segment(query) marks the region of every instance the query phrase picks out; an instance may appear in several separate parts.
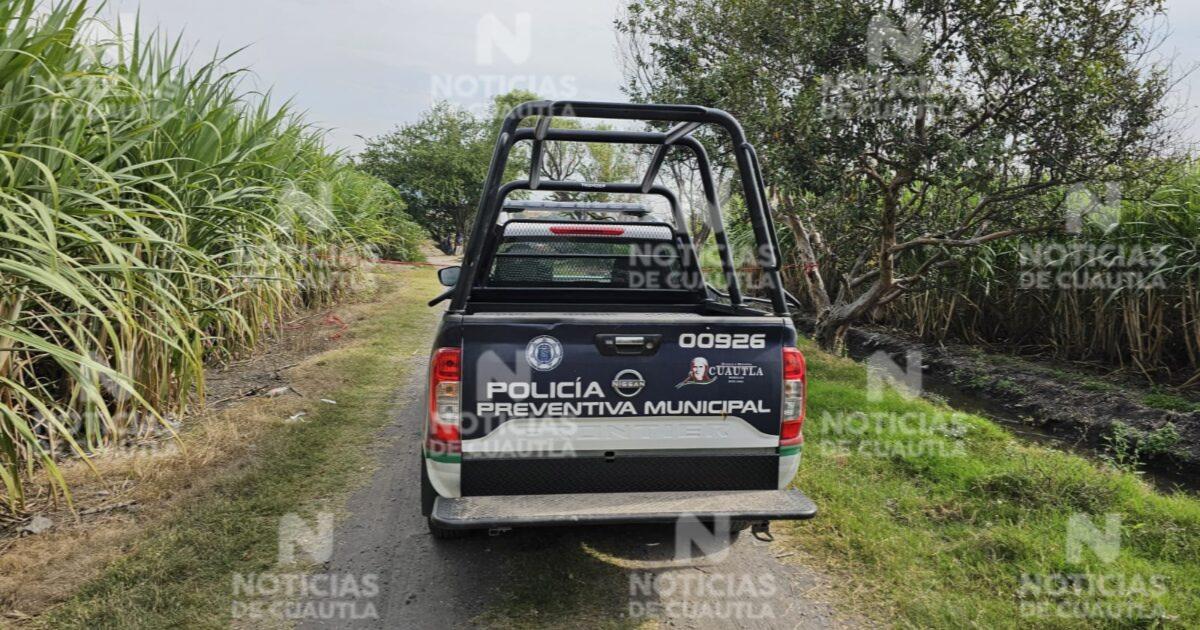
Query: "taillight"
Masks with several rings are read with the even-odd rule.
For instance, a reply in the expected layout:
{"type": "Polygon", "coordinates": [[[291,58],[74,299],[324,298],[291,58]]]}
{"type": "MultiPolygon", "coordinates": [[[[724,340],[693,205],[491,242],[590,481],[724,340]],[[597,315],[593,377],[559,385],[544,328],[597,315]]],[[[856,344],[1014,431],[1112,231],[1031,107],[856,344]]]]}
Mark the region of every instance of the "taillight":
{"type": "Polygon", "coordinates": [[[780,447],[797,446],[803,442],[802,428],[805,417],[806,375],[806,365],[803,355],[796,347],[784,347],[783,354],[784,379],[783,384],[783,409],[780,434],[780,447]]]}
{"type": "Polygon", "coordinates": [[[430,374],[429,409],[429,427],[425,450],[427,456],[440,461],[459,461],[461,454],[461,437],[460,433],[461,407],[460,385],[461,381],[461,350],[457,348],[439,348],[433,356],[430,374]]]}

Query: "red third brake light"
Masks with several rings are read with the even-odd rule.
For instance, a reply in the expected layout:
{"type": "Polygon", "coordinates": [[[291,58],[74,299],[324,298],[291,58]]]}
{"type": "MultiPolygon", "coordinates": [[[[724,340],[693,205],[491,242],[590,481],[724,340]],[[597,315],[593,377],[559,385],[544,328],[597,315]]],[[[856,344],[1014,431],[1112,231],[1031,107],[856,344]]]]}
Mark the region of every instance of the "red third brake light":
{"type": "Polygon", "coordinates": [[[620,227],[582,226],[550,226],[549,230],[552,234],[559,235],[594,236],[620,236],[624,234],[625,229],[620,227]]]}
{"type": "Polygon", "coordinates": [[[783,410],[780,431],[780,447],[798,447],[803,441],[802,428],[805,416],[806,396],[806,365],[802,353],[795,347],[784,347],[783,352],[783,410]]]}
{"type": "Polygon", "coordinates": [[[438,461],[458,461],[461,456],[460,412],[461,350],[457,348],[439,348],[434,354],[430,371],[429,412],[429,429],[425,447],[426,455],[438,461]]]}

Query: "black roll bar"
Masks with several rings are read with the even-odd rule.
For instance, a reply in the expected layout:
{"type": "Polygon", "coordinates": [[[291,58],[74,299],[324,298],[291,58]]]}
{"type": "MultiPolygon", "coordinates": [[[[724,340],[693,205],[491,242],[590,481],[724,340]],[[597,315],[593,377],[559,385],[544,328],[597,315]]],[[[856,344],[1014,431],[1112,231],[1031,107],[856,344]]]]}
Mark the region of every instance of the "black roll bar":
{"type": "MultiPolygon", "coordinates": [[[[505,200],[502,206],[504,212],[510,213],[529,212],[579,212],[609,214],[628,214],[633,216],[644,217],[650,213],[650,209],[643,204],[627,203],[601,202],[549,201],[521,200],[505,200]]],[[[532,190],[532,180],[530,184],[532,190]]]]}
{"type": "MultiPolygon", "coordinates": [[[[736,119],[722,110],[692,105],[633,104],[574,101],[530,101],[513,108],[502,123],[476,215],[473,230],[465,252],[462,277],[454,289],[449,311],[463,313],[470,293],[478,279],[481,257],[489,232],[488,227],[496,222],[503,202],[500,180],[506,168],[511,149],[518,140],[533,139],[535,143],[530,178],[523,186],[532,190],[544,189],[540,180],[541,144],[545,140],[654,144],[660,145],[651,168],[657,171],[668,147],[677,143],[691,147],[699,160],[704,155],[700,169],[707,202],[714,216],[713,229],[719,230],[718,245],[729,283],[731,302],[740,305],[741,297],[718,206],[710,165],[702,145],[689,134],[702,124],[714,124],[723,128],[731,138],[757,247],[758,262],[770,281],[770,301],[776,315],[787,316],[788,308],[780,277],[778,248],[773,222],[768,213],[757,156],[736,119]],[[554,116],[649,121],[678,123],[666,133],[551,129],[550,122],[554,116]],[[531,132],[518,128],[523,119],[538,116],[537,127],[531,132]]],[[[581,192],[623,192],[644,194],[644,180],[638,184],[578,184],[581,192]]]]}

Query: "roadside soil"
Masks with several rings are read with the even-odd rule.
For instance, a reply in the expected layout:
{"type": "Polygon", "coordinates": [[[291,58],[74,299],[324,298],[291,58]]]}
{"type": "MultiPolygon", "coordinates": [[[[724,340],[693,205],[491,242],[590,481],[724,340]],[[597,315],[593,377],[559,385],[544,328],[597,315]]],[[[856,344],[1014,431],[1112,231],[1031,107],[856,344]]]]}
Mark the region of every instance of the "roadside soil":
{"type": "Polygon", "coordinates": [[[1070,363],[1055,361],[1034,361],[1019,357],[986,353],[975,347],[955,344],[933,345],[913,341],[879,328],[852,329],[848,341],[852,355],[861,358],[882,350],[902,366],[909,351],[919,351],[924,372],[949,381],[962,390],[976,394],[991,404],[1003,409],[1026,425],[1102,453],[1113,454],[1115,436],[1123,431],[1129,443],[1126,448],[1149,466],[1170,473],[1198,469],[1200,465],[1200,407],[1192,412],[1157,409],[1142,402],[1150,392],[1125,381],[1092,374],[1070,363]],[[1156,437],[1170,431],[1169,424],[1179,436],[1169,444],[1151,447],[1156,437]]]}

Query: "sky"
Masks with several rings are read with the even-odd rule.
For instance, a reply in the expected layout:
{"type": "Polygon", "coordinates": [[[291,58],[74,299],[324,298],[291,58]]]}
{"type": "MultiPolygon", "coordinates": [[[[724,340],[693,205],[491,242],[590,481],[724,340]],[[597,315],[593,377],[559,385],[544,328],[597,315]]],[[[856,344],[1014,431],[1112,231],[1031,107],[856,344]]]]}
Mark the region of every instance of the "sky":
{"type": "Polygon", "coordinates": [[[492,96],[516,88],[530,89],[544,96],[596,100],[623,100],[620,88],[622,74],[612,25],[620,4],[619,0],[461,0],[457,1],[363,0],[110,0],[107,11],[128,25],[139,11],[143,25],[155,25],[195,46],[196,55],[245,47],[231,65],[250,67],[257,87],[272,87],[277,98],[290,98],[316,124],[331,129],[330,144],[356,150],[362,147],[360,136],[373,137],[414,119],[435,100],[449,100],[475,110],[485,109],[492,96]]]}
{"type": "MultiPolygon", "coordinates": [[[[197,56],[243,48],[231,65],[251,68],[254,87],[271,88],[278,99],[290,98],[317,125],[330,129],[329,144],[354,152],[362,148],[364,137],[373,137],[414,119],[435,100],[448,100],[477,111],[485,109],[492,95],[516,88],[529,89],[546,97],[592,100],[625,100],[620,89],[623,75],[613,23],[622,0],[206,0],[110,0],[106,13],[130,24],[139,12],[144,25],[157,26],[193,45],[197,56]]],[[[1195,0],[1167,0],[1169,36],[1159,52],[1182,69],[1200,64],[1200,3],[1195,0]]],[[[1188,106],[1177,121],[1189,143],[1200,139],[1200,122],[1196,106],[1188,106]]],[[[1200,102],[1200,75],[1198,71],[1180,82],[1176,101],[1200,102]]]]}

